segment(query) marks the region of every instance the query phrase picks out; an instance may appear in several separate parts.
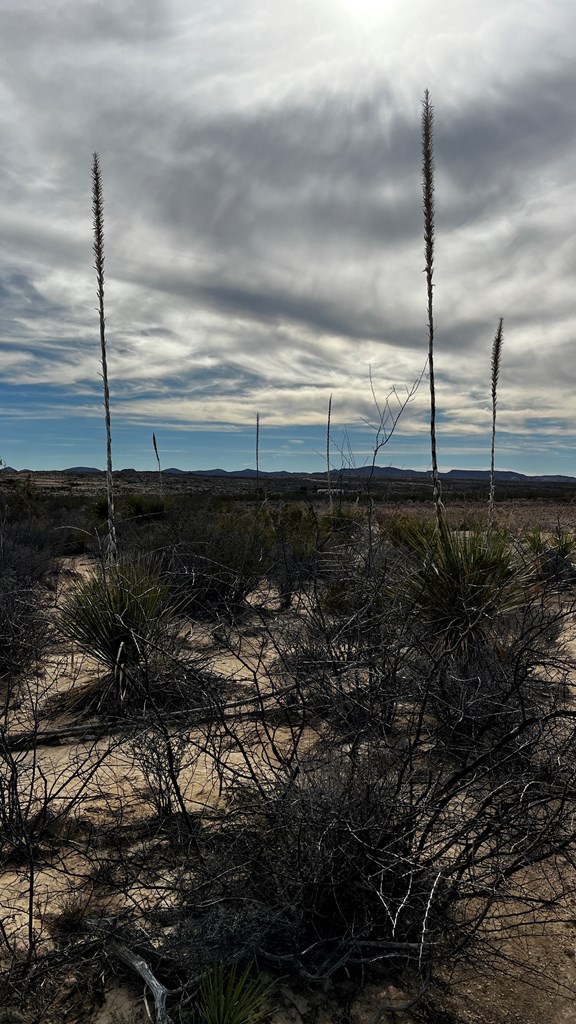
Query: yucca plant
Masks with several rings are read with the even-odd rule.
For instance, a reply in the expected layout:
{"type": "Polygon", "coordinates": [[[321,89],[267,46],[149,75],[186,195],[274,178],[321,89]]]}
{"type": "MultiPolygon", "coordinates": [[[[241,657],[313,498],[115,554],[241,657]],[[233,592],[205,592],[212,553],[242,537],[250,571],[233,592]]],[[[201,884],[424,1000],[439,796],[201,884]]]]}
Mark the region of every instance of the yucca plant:
{"type": "Polygon", "coordinates": [[[203,977],[200,986],[200,998],[199,1009],[201,1021],[205,1024],[260,1024],[270,1013],[267,1003],[273,987],[270,983],[264,982],[261,977],[251,977],[251,967],[249,963],[241,973],[235,963],[230,969],[219,964],[203,977]]]}
{"type": "Polygon", "coordinates": [[[88,579],[79,580],[72,585],[69,595],[57,618],[58,629],[67,639],[72,640],[79,650],[92,656],[104,666],[118,702],[123,704],[129,684],[140,680],[142,673],[157,652],[173,647],[178,635],[178,625],[167,587],[161,580],[152,563],[142,561],[135,563],[111,565],[105,575],[97,574],[88,579]]]}
{"type": "Polygon", "coordinates": [[[452,532],[446,528],[433,534],[426,528],[419,532],[414,526],[411,536],[411,547],[420,562],[420,568],[404,581],[400,591],[422,620],[434,627],[436,648],[448,652],[467,654],[496,637],[499,621],[522,606],[526,600],[526,571],[506,537],[496,532],[452,532]]]}

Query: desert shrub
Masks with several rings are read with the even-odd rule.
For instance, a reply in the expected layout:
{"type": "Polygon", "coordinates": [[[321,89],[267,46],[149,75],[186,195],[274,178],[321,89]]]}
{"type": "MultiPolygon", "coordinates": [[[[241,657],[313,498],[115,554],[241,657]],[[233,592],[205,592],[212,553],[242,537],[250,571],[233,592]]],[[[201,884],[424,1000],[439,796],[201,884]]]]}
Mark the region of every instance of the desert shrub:
{"type": "MultiPolygon", "coordinates": [[[[373,924],[386,916],[377,889],[371,881],[387,859],[390,865],[404,863],[407,853],[406,837],[398,826],[393,791],[383,773],[366,772],[367,766],[335,756],[323,764],[299,760],[298,780],[283,779],[257,790],[244,786],[238,794],[238,811],[233,824],[215,838],[212,856],[205,859],[214,889],[214,903],[227,906],[226,920],[220,914],[201,910],[201,890],[194,901],[181,925],[183,940],[193,957],[217,960],[225,954],[228,961],[254,954],[270,963],[300,967],[310,975],[330,975],[337,966],[347,961],[361,935],[367,942],[374,938],[373,924]],[[218,885],[216,864],[228,864],[227,876],[218,885]]],[[[400,880],[397,876],[391,883],[391,891],[400,880]]]]}
{"type": "Polygon", "coordinates": [[[560,553],[561,549],[554,547],[546,547],[532,565],[535,577],[552,586],[558,591],[568,591],[573,588],[576,581],[576,568],[568,556],[560,553]]]}
{"type": "Polygon", "coordinates": [[[54,568],[54,558],[60,551],[59,536],[52,530],[52,523],[48,523],[28,515],[23,515],[14,510],[6,511],[0,522],[0,575],[19,581],[23,584],[29,585],[43,582],[54,568]]]}
{"type": "MultiPolygon", "coordinates": [[[[234,617],[241,612],[246,598],[258,582],[259,576],[249,565],[232,565],[226,559],[226,554],[219,544],[218,549],[219,558],[213,558],[204,554],[179,551],[172,552],[167,561],[167,577],[174,597],[191,617],[199,619],[207,618],[234,617]]],[[[235,541],[227,545],[229,552],[236,547],[235,541]]]]}
{"type": "Polygon", "coordinates": [[[267,571],[268,578],[278,590],[282,606],[288,607],[294,594],[303,589],[309,581],[315,577],[321,538],[318,518],[311,507],[300,503],[293,503],[274,510],[270,509],[265,511],[265,521],[270,542],[270,560],[267,571]]]}
{"type": "Polygon", "coordinates": [[[391,566],[396,560],[394,553],[387,550],[381,538],[367,536],[357,532],[353,537],[339,544],[333,536],[320,553],[317,566],[317,597],[326,611],[340,617],[353,617],[357,623],[361,621],[365,624],[388,612],[395,598],[387,587],[391,566]]]}
{"type": "Polygon", "coordinates": [[[0,526],[0,677],[15,677],[20,675],[39,659],[48,645],[50,632],[47,618],[42,605],[42,587],[54,566],[54,554],[49,531],[42,528],[41,524],[27,516],[17,517],[5,513],[0,526]]]}
{"type": "Polygon", "coordinates": [[[509,635],[506,647],[489,643],[466,653],[465,657],[451,653],[438,656],[434,650],[427,650],[424,640],[408,683],[410,691],[425,710],[426,720],[433,723],[436,742],[451,763],[467,763],[476,756],[491,759],[494,750],[500,742],[507,745],[507,761],[503,760],[500,747],[493,762],[504,766],[505,772],[524,771],[523,746],[516,738],[516,730],[522,730],[526,723],[563,710],[566,706],[571,659],[554,648],[557,644],[556,635],[562,624],[563,615],[556,616],[541,608],[531,611],[527,607],[515,623],[516,633],[509,635]]]}
{"type": "Polygon", "coordinates": [[[152,519],[156,519],[165,517],[171,506],[170,500],[162,496],[139,494],[138,493],[127,495],[118,503],[118,510],[121,518],[136,520],[142,523],[152,519]]]}
{"type": "MultiPolygon", "coordinates": [[[[527,869],[555,852],[559,859],[574,839],[573,814],[574,738],[556,717],[527,721],[517,735],[523,745],[523,772],[506,769],[510,754],[503,744],[498,767],[475,759],[455,767],[434,754],[433,727],[423,728],[419,707],[399,709],[393,732],[376,722],[356,734],[355,741],[342,745],[320,738],[314,746],[292,753],[292,760],[266,777],[258,772],[256,752],[250,762],[259,782],[240,784],[226,821],[203,836],[203,865],[182,894],[182,915],[171,939],[190,972],[210,963],[231,962],[251,956],[280,970],[298,971],[308,978],[325,979],[344,969],[376,968],[389,977],[404,969],[419,974],[470,949],[489,910],[512,898],[531,903],[535,897],[527,869]]],[[[560,875],[557,890],[541,897],[540,910],[549,910],[562,895],[560,875]]]]}
{"type": "MultiPolygon", "coordinates": [[[[318,585],[307,600],[305,623],[292,628],[287,623],[282,630],[274,631],[278,654],[274,667],[281,680],[296,687],[299,701],[310,719],[330,722],[340,736],[348,736],[369,720],[388,721],[399,699],[408,699],[414,691],[412,664],[415,660],[413,615],[402,606],[389,585],[387,553],[380,548],[358,562],[343,555],[342,574],[318,585]]],[[[285,701],[294,703],[294,696],[289,692],[285,701]]]]}
{"type": "MultiPolygon", "coordinates": [[[[128,748],[145,781],[144,802],[153,808],[153,816],[147,819],[147,826],[174,850],[185,855],[198,852],[198,835],[201,825],[201,817],[189,791],[190,782],[200,764],[200,772],[205,766],[202,745],[194,741],[189,729],[179,729],[178,725],[184,718],[181,707],[171,719],[165,715],[162,708],[157,704],[153,714],[149,715],[144,729],[137,728],[129,740],[128,748]]],[[[217,687],[213,687],[210,696],[214,702],[217,687]]],[[[204,714],[204,720],[209,719],[210,714],[204,714]]]]}
{"type": "Polygon", "coordinates": [[[4,746],[0,750],[0,763],[2,770],[0,777],[0,863],[4,866],[8,864],[16,865],[26,862],[30,856],[38,856],[43,850],[45,842],[50,838],[53,824],[55,820],[48,804],[33,798],[32,794],[26,794],[29,798],[23,799],[22,773],[20,762],[13,757],[4,746]]]}
{"type": "Polygon", "coordinates": [[[107,523],[108,513],[108,501],[106,493],[102,492],[93,496],[87,504],[86,509],[87,513],[97,526],[101,526],[107,523]]]}
{"type": "MultiPolygon", "coordinates": [[[[295,594],[308,590],[317,584],[326,585],[333,584],[334,598],[338,602],[338,591],[345,588],[344,577],[350,578],[351,562],[356,555],[362,528],[361,518],[358,513],[342,510],[332,513],[319,513],[311,506],[300,503],[293,503],[276,510],[266,509],[263,514],[267,526],[270,551],[270,560],[267,573],[269,579],[278,590],[282,607],[288,607],[295,594]]],[[[327,602],[331,598],[327,592],[327,602]]]]}
{"type": "MultiPolygon", "coordinates": [[[[149,495],[136,493],[123,495],[116,498],[115,503],[117,540],[123,559],[127,561],[141,560],[149,556],[151,552],[162,550],[170,542],[171,536],[170,520],[172,509],[171,499],[155,494],[149,495]]],[[[90,500],[84,509],[85,550],[95,557],[102,557],[103,544],[108,533],[108,505],[106,493],[97,495],[90,500]]]]}
{"type": "Polygon", "coordinates": [[[393,546],[412,552],[421,553],[426,546],[433,544],[436,534],[436,524],[432,519],[426,520],[412,515],[400,514],[379,517],[379,525],[388,542],[393,546]]]}
{"type": "Polygon", "coordinates": [[[0,576],[0,678],[14,679],[20,676],[33,665],[37,663],[47,648],[50,637],[50,628],[41,603],[41,595],[36,587],[24,586],[9,576],[0,576]]]}
{"type": "Polygon", "coordinates": [[[571,661],[557,644],[568,611],[551,598],[555,586],[546,586],[535,579],[532,562],[505,535],[494,531],[462,534],[413,524],[409,528],[410,543],[406,547],[406,565],[396,563],[389,584],[405,610],[407,641],[415,655],[404,683],[405,690],[433,716],[442,742],[450,757],[465,759],[489,749],[495,742],[533,715],[545,714],[565,703],[567,674],[571,661]]]}
{"type": "Polygon", "coordinates": [[[94,657],[106,670],[94,697],[99,707],[110,702],[119,707],[150,694],[151,690],[161,691],[162,666],[168,661],[173,674],[178,655],[182,650],[181,627],[167,586],[161,579],[154,562],[144,561],[110,566],[105,573],[98,573],[87,579],[79,579],[73,585],[57,618],[57,627],[61,634],[75,643],[78,649],[94,657]]]}
{"type": "Polygon", "coordinates": [[[179,523],[174,531],[172,544],[161,553],[164,574],[175,600],[193,618],[234,618],[243,608],[247,597],[256,587],[265,574],[268,552],[266,532],[257,516],[250,513],[238,514],[220,513],[214,516],[206,514],[191,521],[179,523]]]}
{"type": "MultiPolygon", "coordinates": [[[[305,707],[308,720],[329,722],[341,737],[348,737],[374,719],[383,725],[392,723],[399,707],[421,707],[427,723],[433,722],[437,741],[453,761],[489,751],[496,742],[529,718],[565,707],[573,659],[559,641],[568,611],[548,602],[547,597],[527,602],[495,623],[495,634],[462,648],[445,647],[442,636],[401,600],[395,599],[386,579],[372,597],[364,590],[364,603],[329,616],[310,614],[306,630],[285,631],[276,665],[282,679],[296,687],[301,705],[305,707]]],[[[285,701],[295,703],[291,690],[285,701]]]]}

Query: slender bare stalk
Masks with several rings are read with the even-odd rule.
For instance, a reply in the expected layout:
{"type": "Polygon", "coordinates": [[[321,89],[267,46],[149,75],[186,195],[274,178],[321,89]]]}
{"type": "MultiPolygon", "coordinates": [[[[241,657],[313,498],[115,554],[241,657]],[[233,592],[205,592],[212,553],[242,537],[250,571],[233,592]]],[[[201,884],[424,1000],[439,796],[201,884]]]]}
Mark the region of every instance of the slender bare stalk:
{"type": "Polygon", "coordinates": [[[330,394],[328,406],[326,440],[326,455],[327,477],[327,487],[328,491],[330,514],[333,510],[333,501],[331,485],[330,464],[330,445],[331,423],[332,393],[330,394]]]}
{"type": "Polygon", "coordinates": [[[434,190],[435,192],[433,145],[434,113],[427,88],[424,95],[421,124],[422,146],[422,169],[425,257],[425,268],[427,288],[428,334],[428,363],[430,390],[430,423],[433,497],[439,529],[444,530],[444,508],[442,501],[440,480],[438,470],[436,436],[436,401],[434,363],[434,336],[433,291],[435,226],[434,221],[435,211],[434,190]]]}
{"type": "Polygon", "coordinates": [[[117,552],[112,466],[112,442],[110,412],[110,401],[107,364],[104,305],[104,240],[103,217],[103,199],[100,166],[98,155],[95,151],[93,155],[92,174],[92,201],[95,267],[97,278],[97,288],[101,352],[102,373],[105,417],[107,457],[107,471],[108,538],[107,553],[109,561],[116,562],[117,552]]]}
{"type": "Polygon", "coordinates": [[[163,496],[163,486],[161,466],[158,448],[156,438],[155,432],[153,432],[152,437],[154,450],[157,462],[158,467],[159,479],[159,487],[160,495],[163,496]]]}
{"type": "Polygon", "coordinates": [[[494,469],[495,463],[496,414],[497,410],[497,389],[499,376],[501,355],[503,340],[503,318],[500,317],[492,348],[491,369],[492,422],[491,448],[490,484],[488,510],[488,529],[492,529],[494,508],[495,488],[494,469]]]}
{"type": "Polygon", "coordinates": [[[259,494],[259,460],[260,438],[260,415],[257,410],[256,417],[256,493],[259,494]]]}

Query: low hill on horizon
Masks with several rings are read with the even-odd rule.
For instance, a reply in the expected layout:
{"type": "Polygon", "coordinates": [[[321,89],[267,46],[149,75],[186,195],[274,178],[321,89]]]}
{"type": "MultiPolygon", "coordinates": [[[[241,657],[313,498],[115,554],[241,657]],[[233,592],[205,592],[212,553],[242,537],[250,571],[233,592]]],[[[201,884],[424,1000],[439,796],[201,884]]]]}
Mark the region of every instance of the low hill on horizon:
{"type": "MultiPolygon", "coordinates": [[[[247,467],[240,470],[225,470],[220,468],[187,470],[183,470],[177,467],[170,467],[162,470],[162,475],[196,476],[217,478],[262,479],[294,479],[311,478],[327,481],[327,471],[293,471],[281,470],[273,471],[257,470],[247,467]]],[[[390,466],[363,466],[345,468],[330,471],[330,479],[334,485],[339,481],[365,480],[370,479],[382,481],[387,479],[394,480],[430,481],[431,471],[421,471],[390,466]]],[[[576,476],[557,474],[541,474],[529,475],[513,471],[495,470],[495,482],[502,482],[532,484],[545,483],[576,484],[576,476]]],[[[96,467],[78,466],[70,467],[63,470],[33,470],[27,469],[17,470],[12,467],[5,466],[0,469],[0,473],[11,474],[38,472],[87,475],[91,474],[103,476],[105,471],[96,467]]],[[[490,471],[477,469],[468,470],[460,469],[453,469],[439,474],[441,480],[452,481],[489,481],[490,471]]],[[[157,470],[136,470],[131,467],[113,471],[115,475],[136,476],[140,474],[157,475],[157,470]]]]}

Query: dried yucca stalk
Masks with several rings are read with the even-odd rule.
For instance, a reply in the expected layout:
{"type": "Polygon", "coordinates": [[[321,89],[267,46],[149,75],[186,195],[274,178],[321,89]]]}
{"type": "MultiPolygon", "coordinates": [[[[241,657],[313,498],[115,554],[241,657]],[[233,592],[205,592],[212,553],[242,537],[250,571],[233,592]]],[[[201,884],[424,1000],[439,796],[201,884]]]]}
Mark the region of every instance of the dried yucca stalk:
{"type": "Polygon", "coordinates": [[[97,288],[101,351],[102,373],[104,400],[107,458],[106,478],[107,482],[108,530],[107,558],[112,562],[116,561],[117,553],[112,466],[112,445],[109,386],[108,381],[104,304],[104,241],[103,218],[103,199],[100,167],[98,155],[95,151],[93,155],[92,174],[92,202],[95,267],[97,278],[97,288]]]}
{"type": "Polygon", "coordinates": [[[156,458],[158,468],[159,480],[159,490],[161,497],[163,494],[163,486],[161,465],[155,432],[153,432],[152,436],[153,446],[156,458]]]}
{"type": "Polygon", "coordinates": [[[259,467],[260,439],[260,415],[257,410],[256,417],[256,443],[255,447],[256,465],[256,493],[258,496],[259,490],[259,480],[260,476],[259,467]]]}
{"type": "Polygon", "coordinates": [[[439,529],[444,530],[444,508],[441,498],[441,487],[438,470],[436,438],[436,402],[434,364],[433,276],[434,271],[435,211],[434,193],[435,189],[434,176],[433,141],[434,115],[428,88],[424,95],[421,125],[422,149],[422,174],[426,281],[427,285],[428,335],[428,363],[430,390],[430,422],[433,495],[439,529]]]}
{"type": "Polygon", "coordinates": [[[497,401],[497,389],[499,376],[501,355],[503,340],[503,318],[500,317],[492,348],[491,369],[492,422],[491,448],[490,484],[488,510],[488,529],[492,528],[493,520],[495,489],[494,469],[495,463],[495,448],[497,401]]]}
{"type": "Polygon", "coordinates": [[[332,394],[330,394],[328,406],[327,419],[326,442],[327,487],[328,491],[330,514],[333,510],[333,500],[331,484],[330,459],[331,422],[332,402],[332,394]]]}

